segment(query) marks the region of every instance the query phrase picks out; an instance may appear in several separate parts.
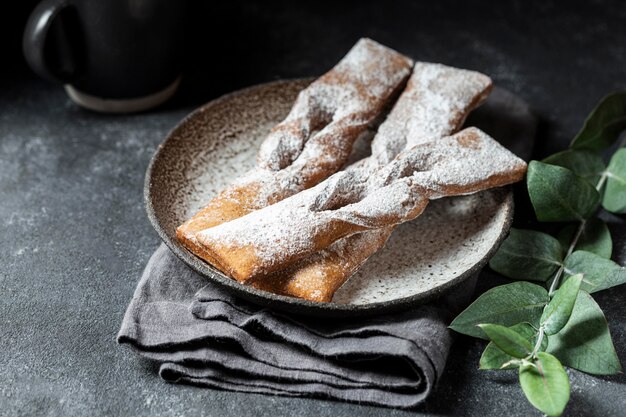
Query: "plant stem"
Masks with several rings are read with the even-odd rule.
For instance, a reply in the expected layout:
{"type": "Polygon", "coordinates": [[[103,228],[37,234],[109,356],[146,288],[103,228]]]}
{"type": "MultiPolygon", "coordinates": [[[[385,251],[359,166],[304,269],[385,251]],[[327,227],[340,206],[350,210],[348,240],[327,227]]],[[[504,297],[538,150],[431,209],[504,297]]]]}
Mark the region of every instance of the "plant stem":
{"type": "Polygon", "coordinates": [[[535,358],[540,348],[543,341],[544,335],[544,328],[540,327],[536,342],[532,352],[530,356],[531,358],[535,358]]]}
{"type": "Polygon", "coordinates": [[[601,177],[598,182],[596,186],[597,191],[600,192],[604,184],[604,183],[609,175],[609,173],[605,171],[605,172],[602,173],[601,177]]]}
{"type": "MultiPolygon", "coordinates": [[[[584,218],[580,223],[565,255],[564,259],[568,257],[574,250],[584,230],[587,221],[584,218]]],[[[555,275],[549,288],[549,297],[551,298],[558,287],[565,268],[562,263],[555,275]]],[[[544,328],[540,326],[536,342],[530,357],[535,358],[540,348],[545,336],[544,328]]],[[[607,178],[608,174],[605,170],[602,174],[595,187],[598,192],[600,192],[607,178]]]]}
{"type": "MultiPolygon", "coordinates": [[[[565,258],[571,254],[576,246],[584,230],[586,224],[586,220],[584,218],[580,223],[566,253],[565,258]]],[[[564,271],[564,265],[561,265],[557,271],[554,277],[549,289],[549,294],[551,298],[554,292],[558,288],[560,280],[564,271]]],[[[602,174],[595,187],[598,192],[600,192],[607,178],[608,174],[605,170],[602,174]]]]}
{"type": "MultiPolygon", "coordinates": [[[[566,253],[565,258],[571,254],[576,246],[584,230],[586,224],[586,220],[582,219],[580,223],[572,240],[571,244],[570,244],[566,253]]],[[[561,264],[554,277],[550,286],[549,291],[549,295],[551,298],[558,287],[564,270],[564,266],[565,265],[561,264]]]]}

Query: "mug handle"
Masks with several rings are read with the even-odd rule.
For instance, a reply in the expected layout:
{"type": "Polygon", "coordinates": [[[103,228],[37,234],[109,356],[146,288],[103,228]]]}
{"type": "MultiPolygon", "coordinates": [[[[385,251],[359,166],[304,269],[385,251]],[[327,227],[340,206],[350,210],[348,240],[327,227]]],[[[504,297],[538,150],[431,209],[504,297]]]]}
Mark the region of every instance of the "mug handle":
{"type": "Polygon", "coordinates": [[[77,49],[75,43],[79,35],[73,32],[78,32],[78,18],[75,8],[66,0],[43,0],[32,12],[26,24],[23,39],[23,50],[26,60],[32,69],[39,75],[47,79],[64,83],[69,83],[76,78],[78,70],[77,49]]]}

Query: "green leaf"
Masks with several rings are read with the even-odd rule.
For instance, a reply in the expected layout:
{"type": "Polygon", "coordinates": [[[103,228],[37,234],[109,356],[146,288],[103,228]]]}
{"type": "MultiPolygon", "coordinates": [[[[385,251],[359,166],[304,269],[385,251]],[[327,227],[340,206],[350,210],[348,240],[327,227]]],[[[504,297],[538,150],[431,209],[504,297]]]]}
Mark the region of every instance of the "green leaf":
{"type": "Polygon", "coordinates": [[[578,274],[573,276],[565,281],[555,293],[552,299],[545,308],[541,318],[541,324],[544,329],[546,334],[551,335],[557,333],[565,326],[571,315],[582,280],[582,275],[578,274]]]}
{"type": "Polygon", "coordinates": [[[589,294],[584,291],[580,291],[570,319],[565,327],[558,333],[549,337],[549,345],[547,351],[559,358],[563,364],[586,373],[598,375],[606,375],[615,374],[621,371],[621,366],[613,345],[605,317],[601,309],[589,294]]]}
{"type": "MultiPolygon", "coordinates": [[[[500,349],[492,342],[490,342],[485,349],[480,359],[479,365],[481,369],[485,370],[494,369],[512,369],[518,367],[513,364],[504,365],[515,359],[514,357],[506,353],[500,349]]],[[[510,329],[515,331],[527,340],[530,340],[532,345],[536,344],[537,330],[527,323],[520,323],[510,327],[510,329]]],[[[541,351],[545,351],[548,346],[548,338],[544,336],[540,349],[541,351]]]]}
{"type": "Polygon", "coordinates": [[[600,151],[609,146],[615,141],[619,134],[626,126],[626,93],[622,92],[614,92],[604,97],[598,104],[586,119],[582,128],[574,138],[570,147],[576,149],[587,149],[595,151],[600,151]]]}
{"type": "Polygon", "coordinates": [[[611,158],[607,171],[607,181],[602,203],[603,207],[608,211],[615,213],[626,213],[626,148],[621,148],[611,158]]]}
{"type": "Polygon", "coordinates": [[[543,221],[571,221],[576,220],[581,221],[592,215],[597,207],[600,198],[596,188],[586,180],[578,176],[568,169],[532,160],[528,166],[527,179],[528,192],[538,220],[543,221]]]}
{"type": "Polygon", "coordinates": [[[479,326],[496,346],[506,353],[517,358],[524,358],[531,354],[533,347],[527,339],[513,330],[504,326],[493,324],[480,324],[479,326]]]}
{"type": "Polygon", "coordinates": [[[519,376],[521,386],[524,393],[531,404],[542,412],[549,416],[560,416],[563,412],[569,400],[570,392],[570,386],[568,376],[558,359],[546,352],[539,352],[533,365],[530,364],[520,367],[519,376]]]}
{"type": "Polygon", "coordinates": [[[590,252],[582,251],[576,251],[567,257],[565,261],[565,272],[567,276],[579,274],[583,274],[583,280],[580,288],[590,293],[603,290],[608,288],[626,283],[626,268],[622,267],[611,260],[603,258],[590,252]]]}
{"type": "MultiPolygon", "coordinates": [[[[602,257],[609,259],[612,253],[612,240],[610,232],[605,222],[595,217],[592,217],[586,221],[582,232],[574,249],[575,250],[583,250],[594,253],[602,257]]],[[[565,250],[570,247],[579,225],[568,225],[558,233],[558,239],[565,250]]]]}
{"type": "Polygon", "coordinates": [[[538,326],[542,311],[549,299],[546,289],[538,285],[520,281],[492,288],[483,294],[455,318],[449,327],[453,330],[466,335],[486,339],[485,333],[476,326],[482,323],[493,323],[505,326],[511,326],[518,323],[525,322],[538,326]]]}
{"type": "Polygon", "coordinates": [[[600,155],[586,150],[574,150],[570,149],[552,155],[544,159],[542,162],[563,167],[572,171],[576,174],[584,178],[593,184],[597,184],[606,167],[600,155]]]}
{"type": "Polygon", "coordinates": [[[503,275],[513,279],[521,279],[545,282],[561,265],[564,254],[562,247],[558,240],[547,234],[531,230],[511,229],[510,234],[490,261],[490,267],[503,275]]]}

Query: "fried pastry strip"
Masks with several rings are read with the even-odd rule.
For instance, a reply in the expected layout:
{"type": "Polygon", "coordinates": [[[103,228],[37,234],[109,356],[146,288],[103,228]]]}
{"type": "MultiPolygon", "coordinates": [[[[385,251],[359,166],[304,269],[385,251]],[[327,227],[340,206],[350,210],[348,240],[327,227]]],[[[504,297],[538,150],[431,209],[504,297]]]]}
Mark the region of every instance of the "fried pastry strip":
{"type": "MultiPolygon", "coordinates": [[[[418,144],[439,139],[455,132],[461,127],[468,114],[485,100],[492,87],[490,78],[477,72],[458,69],[438,64],[416,62],[406,88],[385,121],[380,127],[372,143],[372,156],[360,161],[347,169],[372,172],[390,162],[400,151],[409,149],[418,144]]],[[[254,287],[271,292],[316,301],[330,301],[338,288],[372,255],[385,245],[395,226],[391,226],[351,235],[334,243],[327,248],[310,255],[289,268],[270,275],[256,277],[248,282],[254,287]]]]}
{"type": "Polygon", "coordinates": [[[257,167],[240,178],[210,201],[208,205],[177,229],[177,237],[181,243],[198,256],[210,261],[210,256],[195,239],[195,234],[199,231],[242,216],[250,212],[267,206],[315,185],[340,169],[346,161],[351,151],[353,143],[375,119],[402,88],[410,73],[413,62],[408,58],[369,39],[361,39],[335,67],[311,84],[299,94],[288,116],[271,130],[261,146],[257,161],[257,167]]]}
{"type": "Polygon", "coordinates": [[[517,157],[483,132],[475,128],[468,128],[452,136],[418,145],[403,153],[367,179],[360,170],[339,172],[316,186],[268,207],[250,213],[242,217],[198,233],[196,239],[211,256],[214,266],[241,282],[256,276],[269,274],[288,267],[304,257],[326,248],[340,239],[363,231],[393,226],[413,219],[423,212],[430,199],[467,194],[515,182],[522,178],[526,169],[526,163],[517,157]]]}

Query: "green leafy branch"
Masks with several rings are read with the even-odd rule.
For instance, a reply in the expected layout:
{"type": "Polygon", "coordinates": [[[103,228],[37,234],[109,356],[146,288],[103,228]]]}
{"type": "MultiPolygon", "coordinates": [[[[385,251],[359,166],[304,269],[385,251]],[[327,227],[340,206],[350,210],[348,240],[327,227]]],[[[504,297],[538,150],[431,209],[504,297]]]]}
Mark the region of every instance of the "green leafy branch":
{"type": "Polygon", "coordinates": [[[604,313],[590,294],[626,283],[626,269],[611,260],[612,246],[611,234],[606,224],[596,216],[600,207],[612,213],[626,213],[626,150],[621,143],[605,165],[602,153],[612,146],[626,126],[626,93],[618,92],[605,97],[592,112],[568,149],[540,161],[530,161],[526,179],[529,196],[539,222],[567,222],[556,237],[542,231],[513,229],[490,262],[490,268],[517,282],[493,288],[480,296],[451,323],[450,328],[460,333],[490,340],[480,359],[480,369],[517,369],[522,390],[532,405],[549,416],[561,415],[569,399],[570,388],[568,376],[563,365],[594,375],[611,375],[621,371],[621,366],[613,345],[604,313]]]}

